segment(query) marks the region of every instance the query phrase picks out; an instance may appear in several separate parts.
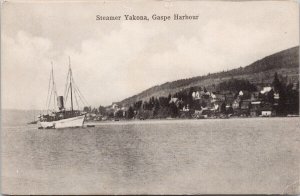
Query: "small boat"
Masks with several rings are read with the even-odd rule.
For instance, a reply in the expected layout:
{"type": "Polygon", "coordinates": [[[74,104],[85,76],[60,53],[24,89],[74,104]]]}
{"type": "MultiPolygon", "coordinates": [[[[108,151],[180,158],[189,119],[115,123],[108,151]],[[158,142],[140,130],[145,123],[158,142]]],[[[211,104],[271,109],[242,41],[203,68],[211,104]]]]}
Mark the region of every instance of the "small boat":
{"type": "Polygon", "coordinates": [[[28,125],[33,124],[37,124],[39,122],[37,121],[32,121],[27,123],[28,125]]]}
{"type": "Polygon", "coordinates": [[[53,64],[52,67],[52,71],[51,71],[49,84],[47,102],[47,114],[41,115],[40,114],[38,123],[40,128],[47,129],[69,128],[70,127],[83,127],[85,121],[86,113],[79,110],[75,110],[73,106],[73,96],[75,96],[76,102],[78,106],[78,100],[82,100],[82,103],[86,103],[86,101],[79,90],[74,81],[71,68],[70,59],[69,60],[69,69],[67,77],[67,82],[65,91],[65,95],[66,99],[64,99],[64,96],[57,96],[55,82],[54,83],[53,64]],[[57,110],[49,111],[49,106],[52,99],[53,101],[53,106],[57,101],[58,112],[57,110]],[[67,99],[70,92],[71,107],[68,111],[65,107],[65,104],[67,101],[67,99]],[[49,90],[51,86],[51,92],[49,90]]]}
{"type": "Polygon", "coordinates": [[[33,119],[34,120],[27,123],[29,125],[33,124],[37,124],[38,123],[38,119],[37,121],[35,117],[35,113],[34,111],[33,119]]]}

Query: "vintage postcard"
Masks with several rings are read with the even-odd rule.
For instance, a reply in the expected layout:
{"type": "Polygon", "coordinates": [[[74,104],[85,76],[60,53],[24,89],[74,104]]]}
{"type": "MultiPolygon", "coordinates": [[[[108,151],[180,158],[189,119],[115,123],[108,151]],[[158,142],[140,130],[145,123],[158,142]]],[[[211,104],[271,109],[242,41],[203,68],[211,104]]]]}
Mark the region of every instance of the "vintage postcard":
{"type": "Polygon", "coordinates": [[[216,1],[169,1],[67,0],[9,0],[1,2],[1,193],[10,195],[63,194],[71,195],[90,194],[253,194],[300,194],[299,44],[299,6],[297,1],[216,1]]]}

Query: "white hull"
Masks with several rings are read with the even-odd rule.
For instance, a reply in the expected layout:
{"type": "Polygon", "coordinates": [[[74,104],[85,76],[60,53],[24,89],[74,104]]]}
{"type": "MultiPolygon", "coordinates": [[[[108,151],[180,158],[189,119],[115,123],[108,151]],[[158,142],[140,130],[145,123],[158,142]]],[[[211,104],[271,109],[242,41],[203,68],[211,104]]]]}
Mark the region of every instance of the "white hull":
{"type": "Polygon", "coordinates": [[[60,128],[77,127],[82,127],[84,123],[85,117],[85,115],[80,115],[82,116],[78,116],[70,118],[60,120],[56,121],[48,122],[39,122],[40,126],[40,127],[45,128],[60,128]]]}

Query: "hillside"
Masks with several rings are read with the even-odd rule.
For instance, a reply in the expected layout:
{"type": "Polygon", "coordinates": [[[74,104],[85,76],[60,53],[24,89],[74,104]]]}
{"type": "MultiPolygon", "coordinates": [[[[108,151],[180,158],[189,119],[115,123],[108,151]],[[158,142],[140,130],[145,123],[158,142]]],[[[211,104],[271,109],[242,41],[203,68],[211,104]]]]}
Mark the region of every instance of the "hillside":
{"type": "Polygon", "coordinates": [[[181,90],[187,88],[194,86],[204,86],[209,89],[213,86],[218,84],[223,81],[232,78],[241,78],[249,80],[252,83],[271,83],[275,72],[285,77],[287,77],[288,81],[299,81],[299,46],[291,48],[276,53],[259,60],[247,66],[234,69],[228,71],[224,71],[211,74],[173,81],[152,87],[138,94],[131,97],[125,99],[118,103],[121,105],[125,105],[127,106],[137,101],[149,99],[151,97],[167,96],[168,94],[172,94],[181,90]]]}

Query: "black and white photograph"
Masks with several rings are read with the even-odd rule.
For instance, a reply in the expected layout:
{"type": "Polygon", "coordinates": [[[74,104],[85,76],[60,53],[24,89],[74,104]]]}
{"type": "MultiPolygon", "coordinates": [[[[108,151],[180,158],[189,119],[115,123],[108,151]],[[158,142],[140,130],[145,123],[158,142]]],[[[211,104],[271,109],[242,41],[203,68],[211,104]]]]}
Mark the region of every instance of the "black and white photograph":
{"type": "Polygon", "coordinates": [[[295,0],[251,0],[247,1],[203,0],[190,1],[176,0],[87,0],[2,0],[1,8],[1,193],[8,195],[139,195],[265,194],[300,195],[300,129],[299,106],[299,3],[295,0]]]}

